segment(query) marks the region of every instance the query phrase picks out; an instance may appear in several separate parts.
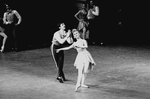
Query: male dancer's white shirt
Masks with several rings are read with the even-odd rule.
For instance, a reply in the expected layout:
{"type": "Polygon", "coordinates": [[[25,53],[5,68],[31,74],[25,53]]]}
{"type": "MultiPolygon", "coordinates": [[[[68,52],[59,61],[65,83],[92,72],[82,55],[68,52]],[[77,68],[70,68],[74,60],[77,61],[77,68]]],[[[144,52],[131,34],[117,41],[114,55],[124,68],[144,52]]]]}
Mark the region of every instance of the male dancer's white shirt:
{"type": "MultiPolygon", "coordinates": [[[[66,35],[60,35],[60,33],[59,32],[61,31],[56,31],[58,32],[55,32],[52,40],[52,43],[57,45],[62,44],[66,41],[70,44],[73,43],[73,39],[69,36],[67,35],[70,35],[66,33],[66,35]]],[[[64,32],[65,32],[65,31],[64,30],[64,32]]]]}

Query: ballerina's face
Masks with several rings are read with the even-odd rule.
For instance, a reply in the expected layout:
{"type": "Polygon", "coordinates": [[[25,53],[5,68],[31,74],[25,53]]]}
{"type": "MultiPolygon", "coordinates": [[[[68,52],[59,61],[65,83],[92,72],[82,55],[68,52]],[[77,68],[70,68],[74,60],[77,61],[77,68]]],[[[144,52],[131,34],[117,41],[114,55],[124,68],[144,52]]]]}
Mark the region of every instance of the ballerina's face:
{"type": "Polygon", "coordinates": [[[75,38],[77,39],[80,38],[80,35],[78,31],[77,31],[73,32],[74,39],[75,38]]]}

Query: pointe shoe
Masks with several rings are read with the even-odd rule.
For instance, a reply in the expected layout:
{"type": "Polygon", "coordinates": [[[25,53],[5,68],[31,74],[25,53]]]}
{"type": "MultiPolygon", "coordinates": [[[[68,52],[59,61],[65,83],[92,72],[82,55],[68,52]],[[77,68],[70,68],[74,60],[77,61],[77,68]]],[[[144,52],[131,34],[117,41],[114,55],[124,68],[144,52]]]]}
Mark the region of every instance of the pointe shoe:
{"type": "Polygon", "coordinates": [[[3,52],[4,48],[5,47],[1,47],[0,53],[1,52],[3,52]]]}
{"type": "Polygon", "coordinates": [[[76,85],[75,91],[77,92],[79,88],[80,87],[82,87],[80,85],[76,85]]]}
{"type": "Polygon", "coordinates": [[[3,52],[3,49],[1,49],[0,52],[3,52]]]}
{"type": "Polygon", "coordinates": [[[90,87],[84,84],[82,84],[81,87],[88,88],[90,87]]]}

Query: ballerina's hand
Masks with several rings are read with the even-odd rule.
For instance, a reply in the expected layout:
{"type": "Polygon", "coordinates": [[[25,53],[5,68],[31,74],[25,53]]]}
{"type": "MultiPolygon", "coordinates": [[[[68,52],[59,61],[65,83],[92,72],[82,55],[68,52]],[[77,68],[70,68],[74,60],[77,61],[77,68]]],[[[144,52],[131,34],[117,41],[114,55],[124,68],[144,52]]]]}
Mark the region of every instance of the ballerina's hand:
{"type": "Polygon", "coordinates": [[[58,49],[57,48],[56,53],[59,53],[60,50],[58,49]]]}
{"type": "Polygon", "coordinates": [[[74,46],[74,48],[79,48],[79,46],[74,46]]]}

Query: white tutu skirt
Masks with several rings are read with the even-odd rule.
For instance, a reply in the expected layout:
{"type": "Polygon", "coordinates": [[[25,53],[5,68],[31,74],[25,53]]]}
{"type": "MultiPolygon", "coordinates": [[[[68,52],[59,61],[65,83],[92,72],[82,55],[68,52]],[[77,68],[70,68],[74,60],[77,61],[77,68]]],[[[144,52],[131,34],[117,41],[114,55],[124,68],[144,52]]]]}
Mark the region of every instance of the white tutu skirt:
{"type": "Polygon", "coordinates": [[[84,71],[84,73],[88,73],[89,71],[93,69],[94,65],[96,65],[96,64],[90,53],[86,50],[84,51],[78,52],[78,53],[75,60],[74,66],[78,69],[83,69],[84,71]]]}

